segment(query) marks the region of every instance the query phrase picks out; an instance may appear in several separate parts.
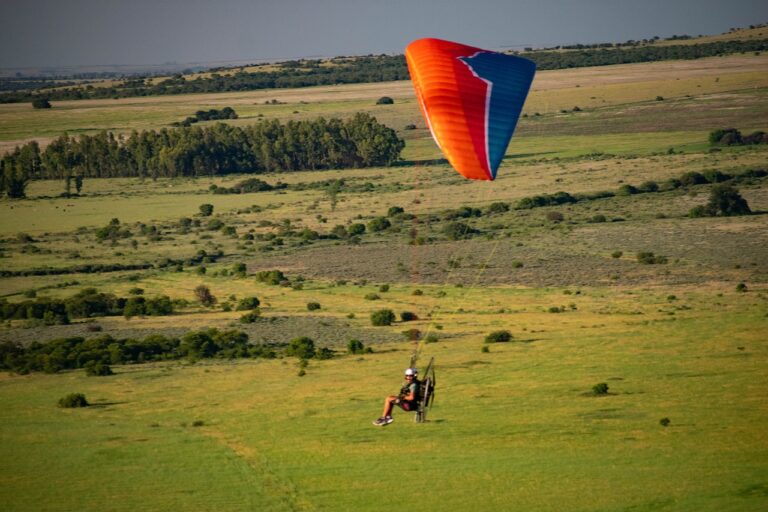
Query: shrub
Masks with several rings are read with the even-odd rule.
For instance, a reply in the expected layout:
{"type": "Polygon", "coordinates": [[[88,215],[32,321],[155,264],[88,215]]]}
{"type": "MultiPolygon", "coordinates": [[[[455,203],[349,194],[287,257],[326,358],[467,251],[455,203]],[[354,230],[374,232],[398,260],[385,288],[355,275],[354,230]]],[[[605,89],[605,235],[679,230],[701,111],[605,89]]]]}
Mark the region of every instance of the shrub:
{"type": "Polygon", "coordinates": [[[659,422],[661,426],[666,427],[670,425],[671,421],[668,417],[661,418],[659,422]]]}
{"type": "Polygon", "coordinates": [[[500,202],[494,202],[488,206],[487,211],[488,214],[499,214],[504,213],[508,211],[510,207],[508,203],[500,202]]]}
{"type": "Polygon", "coordinates": [[[597,214],[592,217],[589,220],[590,223],[603,223],[607,221],[606,216],[601,214],[597,214]]]}
{"type": "Polygon", "coordinates": [[[217,300],[215,296],[213,296],[210,290],[207,286],[201,284],[195,288],[194,293],[197,300],[202,304],[207,307],[209,307],[215,304],[217,300]]]}
{"type": "Polygon", "coordinates": [[[394,103],[394,101],[391,97],[385,96],[379,98],[376,102],[377,105],[381,105],[392,104],[394,103]]]}
{"type": "Polygon", "coordinates": [[[639,192],[637,188],[633,186],[628,184],[623,184],[625,185],[620,186],[618,190],[617,191],[617,196],[626,196],[633,195],[639,192]]]}
{"type": "Polygon", "coordinates": [[[460,240],[470,238],[476,233],[476,230],[472,229],[468,224],[460,222],[450,222],[443,227],[443,232],[449,240],[460,240]]]}
{"type": "Polygon", "coordinates": [[[597,384],[592,387],[592,391],[594,395],[607,395],[608,393],[609,387],[607,383],[603,382],[597,384]]]}
{"type": "Polygon", "coordinates": [[[658,256],[651,252],[640,252],[636,255],[638,263],[645,264],[666,264],[668,259],[664,256],[658,256]]]}
{"type": "Polygon", "coordinates": [[[415,341],[420,339],[421,337],[421,331],[418,329],[412,328],[414,329],[409,329],[402,332],[403,335],[406,340],[411,341],[415,341]]]}
{"type": "Polygon", "coordinates": [[[391,227],[391,223],[387,218],[383,217],[377,217],[370,221],[366,228],[372,232],[380,232],[385,230],[391,227]]]}
{"type": "Polygon", "coordinates": [[[388,284],[384,284],[379,287],[379,292],[385,293],[389,291],[390,287],[390,285],[388,284]]]}
{"type": "Polygon", "coordinates": [[[620,258],[623,256],[623,252],[618,250],[613,252],[612,251],[611,257],[615,259],[619,259],[620,258]]]}
{"type": "Polygon", "coordinates": [[[397,206],[393,206],[388,209],[387,217],[392,217],[399,214],[404,213],[404,209],[401,207],[397,206]]]}
{"type": "Polygon", "coordinates": [[[481,352],[484,353],[489,353],[490,351],[490,350],[489,346],[485,345],[481,347],[481,352]]]}
{"type": "Polygon", "coordinates": [[[732,128],[727,128],[725,129],[720,129],[710,132],[709,137],[709,143],[712,145],[737,145],[742,143],[742,136],[738,129],[732,128]]]}
{"type": "Polygon", "coordinates": [[[414,296],[421,296],[423,295],[423,291],[421,289],[417,289],[412,292],[413,297],[414,296]]]}
{"type": "Polygon", "coordinates": [[[317,302],[308,302],[306,306],[308,311],[313,311],[321,309],[321,305],[317,302]]]}
{"type": "Polygon", "coordinates": [[[243,315],[239,318],[240,323],[247,324],[255,323],[259,320],[261,316],[261,312],[258,308],[254,308],[253,310],[243,315]]]}
{"type": "Polygon", "coordinates": [[[71,393],[61,398],[58,402],[58,406],[62,408],[72,408],[87,407],[89,404],[84,394],[80,393],[71,393]]]}
{"type": "Polygon", "coordinates": [[[762,131],[756,131],[749,135],[743,137],[743,143],[748,145],[755,144],[768,144],[768,134],[762,131]]]}
{"type": "Polygon", "coordinates": [[[390,309],[381,309],[370,314],[371,322],[373,326],[388,326],[392,324],[395,320],[395,316],[394,312],[390,309]]]}
{"type": "Polygon", "coordinates": [[[364,344],[360,341],[356,339],[350,339],[347,345],[347,349],[348,353],[353,354],[362,354],[365,352],[365,348],[364,344]]]}
{"type": "Polygon", "coordinates": [[[349,237],[348,231],[346,227],[342,225],[337,225],[331,230],[330,234],[338,239],[345,239],[349,237]]]}
{"type": "Polygon", "coordinates": [[[257,281],[262,282],[266,284],[273,285],[278,285],[287,280],[286,276],[279,270],[271,270],[267,271],[262,271],[258,272],[255,276],[257,281]]]}
{"type": "Polygon", "coordinates": [[[260,300],[254,296],[246,297],[240,300],[237,305],[236,310],[238,311],[251,310],[257,308],[260,304],[260,300]]]}
{"type": "Polygon", "coordinates": [[[498,330],[500,331],[495,331],[488,334],[485,338],[485,343],[495,343],[506,342],[510,341],[513,337],[511,333],[507,330],[498,330]]]}
{"type": "Polygon", "coordinates": [[[334,358],[334,351],[326,347],[320,347],[316,352],[314,358],[320,360],[326,360],[334,358]]]}
{"type": "Polygon", "coordinates": [[[286,355],[293,356],[303,359],[311,359],[315,354],[315,346],[313,340],[307,337],[299,337],[290,341],[289,345],[286,349],[286,355]]]}
{"type": "Polygon", "coordinates": [[[712,187],[707,210],[714,215],[731,216],[747,215],[752,212],[746,200],[740,194],[737,188],[727,184],[719,184],[712,187]]]}
{"type": "Polygon", "coordinates": [[[551,211],[546,214],[546,218],[548,221],[558,223],[563,221],[565,216],[561,213],[556,211],[551,211]]]}
{"type": "Polygon", "coordinates": [[[361,223],[355,223],[351,225],[350,225],[348,229],[348,232],[350,236],[359,236],[365,233],[366,229],[365,225],[361,223]]]}
{"type": "Polygon", "coordinates": [[[680,177],[680,182],[682,186],[692,186],[699,185],[707,183],[706,177],[702,174],[694,171],[689,171],[691,172],[687,172],[680,177]]]}
{"type": "Polygon", "coordinates": [[[84,365],[85,371],[87,376],[108,376],[113,375],[113,371],[111,369],[109,365],[93,360],[84,365]]]}
{"type": "Polygon", "coordinates": [[[748,291],[747,285],[743,282],[739,282],[736,287],[736,291],[740,293],[743,293],[748,291]]]}
{"type": "Polygon", "coordinates": [[[435,343],[439,341],[439,339],[437,335],[433,333],[426,335],[425,342],[428,343],[435,343]]]}
{"type": "Polygon", "coordinates": [[[32,105],[34,109],[48,109],[52,107],[48,99],[42,98],[38,98],[32,101],[32,105]]]}
{"type": "Polygon", "coordinates": [[[224,222],[219,219],[212,219],[207,223],[206,228],[207,230],[214,231],[222,230],[225,226],[224,222]]]}
{"type": "Polygon", "coordinates": [[[645,193],[657,192],[659,189],[659,185],[654,181],[646,181],[641,184],[637,189],[637,191],[645,193]]]}
{"type": "Polygon", "coordinates": [[[410,321],[414,321],[419,319],[417,315],[415,313],[406,311],[407,312],[403,312],[399,315],[401,316],[401,321],[405,322],[410,321]]]}
{"type": "Polygon", "coordinates": [[[380,298],[380,296],[378,294],[374,293],[369,293],[364,296],[364,298],[367,300],[379,300],[380,298]]]}
{"type": "Polygon", "coordinates": [[[212,215],[214,208],[215,207],[211,204],[207,204],[207,203],[199,206],[200,215],[205,217],[210,216],[212,215]]]}

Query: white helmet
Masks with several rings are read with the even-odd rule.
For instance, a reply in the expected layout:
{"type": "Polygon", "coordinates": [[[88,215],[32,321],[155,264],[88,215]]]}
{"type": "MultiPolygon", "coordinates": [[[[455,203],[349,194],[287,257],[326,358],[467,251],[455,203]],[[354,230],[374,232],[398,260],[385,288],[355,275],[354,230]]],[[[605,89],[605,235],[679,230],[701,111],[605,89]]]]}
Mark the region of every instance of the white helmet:
{"type": "Polygon", "coordinates": [[[417,375],[418,372],[417,369],[413,368],[407,368],[405,371],[405,375],[408,376],[413,376],[417,375]]]}

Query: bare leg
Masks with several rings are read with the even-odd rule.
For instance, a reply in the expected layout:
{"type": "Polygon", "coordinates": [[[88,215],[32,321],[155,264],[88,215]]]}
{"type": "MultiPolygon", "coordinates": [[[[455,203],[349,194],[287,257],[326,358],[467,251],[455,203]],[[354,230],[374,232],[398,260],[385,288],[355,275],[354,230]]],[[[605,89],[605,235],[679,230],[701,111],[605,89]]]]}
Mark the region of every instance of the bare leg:
{"type": "Polygon", "coordinates": [[[390,395],[385,399],[384,408],[383,412],[382,417],[386,417],[391,416],[392,409],[394,404],[398,397],[393,395],[390,395]]]}

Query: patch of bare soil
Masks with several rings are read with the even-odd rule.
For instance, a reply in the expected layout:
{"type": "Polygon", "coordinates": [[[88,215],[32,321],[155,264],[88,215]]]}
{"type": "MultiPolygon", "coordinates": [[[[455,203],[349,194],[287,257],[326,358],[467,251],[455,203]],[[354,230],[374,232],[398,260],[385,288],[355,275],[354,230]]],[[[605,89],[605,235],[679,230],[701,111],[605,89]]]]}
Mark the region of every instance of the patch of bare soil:
{"type": "Polygon", "coordinates": [[[657,284],[693,284],[709,282],[768,281],[768,232],[764,214],[744,220],[733,220],[739,229],[724,229],[733,219],[658,220],[645,223],[609,223],[598,226],[589,225],[564,232],[549,232],[533,236],[522,243],[513,239],[444,242],[421,246],[411,246],[401,242],[364,244],[357,246],[336,246],[314,247],[288,254],[272,256],[249,265],[253,269],[280,268],[290,273],[325,279],[366,279],[373,282],[402,282],[438,284],[462,284],[467,286],[508,285],[539,287],[554,286],[636,285],[657,284]],[[667,258],[667,264],[640,264],[635,255],[640,252],[650,252],[667,258]],[[611,257],[613,251],[623,251],[622,258],[611,257]]]}
{"type": "Polygon", "coordinates": [[[570,88],[578,86],[585,87],[612,84],[624,84],[659,80],[680,79],[695,77],[717,76],[730,72],[764,72],[768,66],[768,56],[743,56],[733,55],[725,58],[717,57],[692,60],[681,60],[627,64],[544,71],[537,72],[531,90],[550,90],[570,88]]]}
{"type": "Polygon", "coordinates": [[[87,323],[76,323],[68,325],[24,328],[20,326],[0,329],[0,342],[13,341],[27,345],[35,341],[44,342],[59,338],[76,337],[92,338],[107,334],[118,339],[130,338],[139,339],[158,334],[170,337],[181,337],[189,331],[214,327],[220,329],[236,329],[247,333],[252,343],[286,343],[297,337],[307,336],[315,341],[316,346],[323,346],[344,350],[349,339],[359,339],[367,346],[371,344],[393,341],[393,333],[388,329],[366,328],[355,326],[348,322],[332,318],[304,316],[300,317],[274,316],[266,316],[259,321],[251,324],[243,324],[228,322],[208,322],[204,324],[185,327],[142,327],[141,318],[132,319],[131,325],[105,328],[99,332],[89,331],[87,323]]]}
{"type": "Polygon", "coordinates": [[[537,135],[543,133],[563,135],[582,135],[602,133],[644,133],[666,131],[710,130],[714,126],[762,126],[768,114],[768,95],[755,93],[712,95],[694,99],[683,99],[649,103],[618,109],[613,107],[584,112],[552,116],[538,119],[534,122],[523,122],[517,132],[521,135],[537,135]]]}

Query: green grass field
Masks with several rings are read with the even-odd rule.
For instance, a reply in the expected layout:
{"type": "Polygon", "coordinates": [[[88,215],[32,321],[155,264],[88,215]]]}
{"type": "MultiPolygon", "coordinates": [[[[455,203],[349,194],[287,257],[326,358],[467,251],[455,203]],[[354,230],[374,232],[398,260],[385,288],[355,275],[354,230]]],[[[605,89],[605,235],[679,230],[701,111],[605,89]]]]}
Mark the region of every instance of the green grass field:
{"type": "MultiPolygon", "coordinates": [[[[312,362],[301,379],[294,359],[241,363],[153,364],[118,368],[115,377],[88,378],[80,371],[56,375],[6,376],[1,383],[3,438],[4,465],[1,498],[6,510],[47,509],[165,510],[171,507],[195,510],[387,510],[406,498],[398,493],[404,481],[413,480],[419,505],[431,510],[450,504],[454,510],[501,509],[575,510],[761,510],[768,498],[764,400],[766,351],[760,326],[765,327],[766,298],[709,288],[685,292],[670,304],[664,290],[581,290],[581,295],[564,297],[562,291],[503,289],[462,292],[451,301],[452,310],[433,315],[456,336],[424,346],[422,356],[438,358],[439,393],[427,424],[415,424],[408,413],[397,414],[395,423],[383,430],[372,426],[384,394],[392,391],[411,351],[409,341],[377,344],[375,354],[312,362]],[[480,353],[482,333],[503,326],[514,331],[513,342],[492,345],[489,353],[480,353]],[[96,406],[81,410],[56,409],[56,399],[68,392],[83,392],[96,406]],[[575,301],[577,309],[557,316],[543,311],[544,305],[575,301]],[[609,383],[609,396],[590,396],[591,387],[600,381],[609,383]],[[494,313],[501,304],[512,313],[494,313]],[[665,417],[672,422],[665,428],[658,422],[665,417]]],[[[398,292],[388,302],[409,301],[408,296],[398,292]]]]}
{"type": "Polygon", "coordinates": [[[408,82],[243,93],[67,102],[41,113],[26,105],[0,105],[0,150],[34,137],[44,142],[60,133],[159,128],[204,108],[234,107],[246,124],[266,116],[284,119],[371,112],[407,139],[401,166],[385,168],[264,175],[263,180],[298,185],[343,178],[355,191],[343,190],[334,201],[322,188],[236,195],[212,195],[210,185],[231,186],[246,176],[146,181],[135,179],[86,179],[81,197],[61,197],[63,182],[31,182],[26,201],[0,201],[0,270],[16,273],[0,279],[0,298],[16,303],[34,296],[66,298],[89,285],[125,298],[133,287],[191,302],[169,317],[76,319],[71,325],[46,326],[28,319],[0,324],[0,341],[41,342],[65,336],[143,337],[154,333],[177,336],[195,328],[243,329],[253,341],[285,342],[303,334],[338,352],[332,360],[311,360],[303,377],[296,358],[182,361],[115,366],[113,377],[87,377],[82,369],[54,374],[0,375],[0,507],[3,511],[136,510],[390,510],[408,506],[426,510],[709,511],[761,511],[768,508],[768,346],[768,187],[764,178],[739,182],[738,189],[756,214],[742,217],[689,218],[688,210],[707,201],[711,184],[481,216],[468,221],[480,234],[468,240],[447,240],[444,220],[429,220],[464,205],[480,208],[544,193],[586,194],[712,170],[730,173],[767,168],[766,146],[710,149],[706,139],[711,129],[767,130],[766,55],[541,72],[495,183],[465,182],[445,163],[420,118],[408,82]],[[388,428],[373,427],[385,396],[398,391],[400,376],[416,348],[422,365],[433,355],[437,363],[437,399],[424,425],[399,410],[388,428]],[[360,244],[323,238],[306,243],[280,232],[284,226],[321,232],[386,215],[392,205],[424,218],[361,237],[360,244]],[[248,296],[259,296],[264,320],[247,326],[222,306],[248,296]],[[252,274],[274,268],[304,279],[301,289],[260,284],[252,274]],[[164,258],[188,259],[201,250],[224,253],[201,274],[198,266],[160,267],[164,258]],[[380,308],[417,313],[419,320],[372,328],[369,315],[380,308]],[[148,269],[84,274],[69,271],[82,264],[150,264],[148,269]],[[132,235],[99,243],[95,231],[116,217],[132,235]],[[58,409],[57,400],[72,391],[86,394],[92,408],[58,409]],[[208,285],[220,303],[207,309],[192,299],[197,285],[208,285]],[[356,337],[375,350],[371,355],[345,355],[346,343],[356,337]],[[405,341],[403,331],[414,328],[438,337],[435,343],[405,341]],[[484,336],[502,328],[513,333],[510,343],[483,344],[484,336]],[[667,264],[642,265],[635,256],[645,250],[667,257],[667,264]],[[236,236],[206,226],[212,218],[235,229],[236,236]],[[234,278],[229,269],[246,262],[249,275],[234,278]],[[179,230],[181,217],[200,220],[200,226],[179,230]],[[215,205],[210,219],[197,216],[202,203],[215,205]],[[386,93],[396,104],[376,107],[374,100],[386,93]],[[24,275],[43,268],[59,269],[60,275],[24,275]],[[597,383],[609,384],[606,397],[591,394],[597,383]],[[142,234],[142,225],[156,227],[158,237],[142,234]],[[548,221],[550,212],[563,214],[562,222],[548,221]],[[320,302],[321,310],[308,312],[308,302],[320,302]],[[283,237],[282,245],[256,236],[283,237]],[[264,105],[275,97],[286,104],[264,105]]]}

